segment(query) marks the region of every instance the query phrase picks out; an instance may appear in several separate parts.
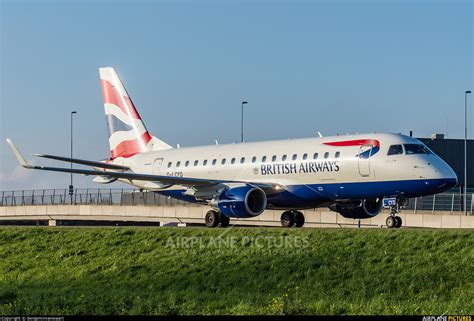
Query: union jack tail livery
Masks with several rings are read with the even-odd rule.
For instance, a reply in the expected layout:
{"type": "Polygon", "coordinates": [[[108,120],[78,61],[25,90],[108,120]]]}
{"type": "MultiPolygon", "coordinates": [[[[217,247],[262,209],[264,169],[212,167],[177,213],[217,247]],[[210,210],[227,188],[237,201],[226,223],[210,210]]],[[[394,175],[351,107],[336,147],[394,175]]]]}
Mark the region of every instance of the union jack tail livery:
{"type": "Polygon", "coordinates": [[[146,128],[132,101],[119,78],[115,70],[111,67],[105,67],[99,69],[105,113],[109,132],[110,159],[114,159],[120,157],[127,158],[140,153],[171,148],[171,146],[151,135],[146,128]]]}

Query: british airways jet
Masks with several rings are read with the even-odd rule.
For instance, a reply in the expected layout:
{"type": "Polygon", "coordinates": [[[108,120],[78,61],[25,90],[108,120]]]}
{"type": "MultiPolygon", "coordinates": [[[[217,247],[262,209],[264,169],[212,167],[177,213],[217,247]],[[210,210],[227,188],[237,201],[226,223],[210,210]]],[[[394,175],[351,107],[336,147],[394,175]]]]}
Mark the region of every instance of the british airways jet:
{"type": "Polygon", "coordinates": [[[347,218],[362,219],[377,216],[385,205],[391,209],[385,225],[390,228],[400,228],[403,222],[397,214],[408,198],[418,197],[444,192],[457,184],[457,175],[444,161],[418,140],[401,134],[378,133],[218,145],[182,148],[174,148],[149,133],[113,67],[100,68],[100,79],[109,134],[110,155],[106,160],[95,161],[40,154],[35,156],[89,166],[93,169],[77,169],[35,166],[28,164],[10,139],[6,139],[21,165],[26,168],[97,176],[92,181],[104,184],[119,181],[177,199],[211,206],[204,219],[207,227],[228,226],[231,218],[248,218],[258,216],[266,209],[282,210],[281,223],[283,227],[302,227],[306,219],[300,210],[325,206],[347,218]]]}

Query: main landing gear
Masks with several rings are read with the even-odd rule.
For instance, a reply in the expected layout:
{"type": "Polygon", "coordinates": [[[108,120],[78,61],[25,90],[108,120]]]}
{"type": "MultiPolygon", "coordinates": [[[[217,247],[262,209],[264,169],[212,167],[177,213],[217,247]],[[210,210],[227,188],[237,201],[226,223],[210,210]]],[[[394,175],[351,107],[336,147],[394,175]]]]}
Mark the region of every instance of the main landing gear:
{"type": "Polygon", "coordinates": [[[218,226],[222,227],[226,227],[228,226],[230,222],[230,218],[214,210],[209,210],[206,214],[205,219],[205,223],[207,227],[209,227],[213,228],[218,226]]]}
{"type": "Polygon", "coordinates": [[[282,227],[293,227],[291,226],[301,227],[305,224],[305,219],[303,213],[299,211],[295,211],[293,210],[291,211],[286,211],[282,213],[281,218],[281,223],[282,227]]]}
{"type": "Polygon", "coordinates": [[[400,205],[398,200],[397,199],[397,204],[395,205],[390,206],[390,216],[387,217],[386,222],[386,226],[389,228],[400,228],[402,225],[402,221],[401,217],[396,214],[399,214],[400,212],[400,205]]]}

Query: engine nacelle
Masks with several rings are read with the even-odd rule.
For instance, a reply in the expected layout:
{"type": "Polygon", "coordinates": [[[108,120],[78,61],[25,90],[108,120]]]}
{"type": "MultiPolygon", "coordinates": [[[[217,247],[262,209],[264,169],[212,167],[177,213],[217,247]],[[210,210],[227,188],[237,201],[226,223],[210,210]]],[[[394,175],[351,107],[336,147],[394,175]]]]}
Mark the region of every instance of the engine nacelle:
{"type": "Polygon", "coordinates": [[[357,219],[370,218],[375,216],[379,214],[382,208],[383,204],[383,199],[366,199],[355,202],[349,203],[339,203],[331,206],[330,209],[339,213],[344,217],[357,219]]]}
{"type": "Polygon", "coordinates": [[[230,188],[224,191],[219,197],[216,204],[222,214],[228,217],[232,217],[245,218],[258,216],[265,210],[267,203],[267,198],[265,192],[260,188],[248,185],[230,188]]]}

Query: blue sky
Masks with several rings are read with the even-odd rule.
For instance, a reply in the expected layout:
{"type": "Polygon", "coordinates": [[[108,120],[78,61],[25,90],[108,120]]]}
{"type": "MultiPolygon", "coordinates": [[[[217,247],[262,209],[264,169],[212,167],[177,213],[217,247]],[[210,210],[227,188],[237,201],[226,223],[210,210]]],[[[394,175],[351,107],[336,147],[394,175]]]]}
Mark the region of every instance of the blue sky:
{"type": "MultiPolygon", "coordinates": [[[[69,176],[65,174],[28,172],[19,168],[3,140],[10,136],[28,157],[35,152],[69,155],[69,114],[72,109],[79,111],[75,121],[75,157],[101,159],[108,156],[107,134],[97,70],[101,66],[116,67],[150,132],[171,144],[184,146],[210,144],[216,138],[222,143],[240,140],[240,100],[249,100],[246,110],[246,139],[250,141],[281,138],[314,136],[320,130],[324,135],[380,131],[408,133],[412,129],[416,136],[428,136],[434,132],[441,132],[452,138],[463,138],[464,91],[473,87],[473,3],[469,1],[142,1],[2,1],[1,6],[1,53],[0,190],[31,188],[62,188],[68,185],[69,176]]],[[[90,178],[76,176],[76,187],[99,186],[90,182],[90,178]]],[[[473,138],[474,119],[471,105],[469,119],[472,124],[469,134],[473,138]]],[[[47,161],[34,160],[38,163],[51,164],[47,161]]]]}

